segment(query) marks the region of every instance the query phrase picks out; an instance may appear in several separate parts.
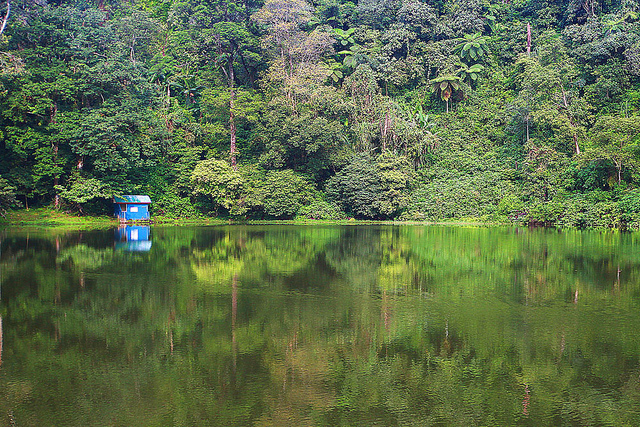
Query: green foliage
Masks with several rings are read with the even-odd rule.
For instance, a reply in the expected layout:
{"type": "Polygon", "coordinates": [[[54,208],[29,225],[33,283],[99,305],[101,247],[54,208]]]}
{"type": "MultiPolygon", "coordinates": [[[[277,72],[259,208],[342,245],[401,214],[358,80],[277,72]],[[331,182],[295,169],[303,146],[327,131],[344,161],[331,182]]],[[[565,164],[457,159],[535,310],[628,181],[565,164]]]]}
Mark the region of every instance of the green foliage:
{"type": "Polygon", "coordinates": [[[634,172],[638,172],[638,160],[640,157],[640,116],[624,117],[601,116],[592,129],[592,137],[593,145],[590,151],[585,154],[586,158],[593,159],[609,160],[614,164],[617,170],[617,179],[618,183],[622,183],[622,178],[623,168],[627,168],[634,172]]]}
{"type": "MultiPolygon", "coordinates": [[[[180,0],[172,3],[150,0],[121,7],[115,4],[81,4],[65,0],[45,5],[15,5],[0,42],[0,174],[10,183],[16,198],[33,207],[52,205],[62,188],[71,204],[83,199],[83,190],[74,183],[77,175],[122,192],[152,194],[160,209],[183,217],[201,214],[259,218],[291,218],[316,197],[267,209],[262,189],[269,171],[291,170],[307,178],[318,200],[331,200],[358,218],[520,218],[531,209],[544,223],[625,226],[613,210],[584,195],[598,190],[611,193],[610,203],[618,206],[617,190],[640,187],[638,133],[640,102],[640,21],[634,5],[587,1],[582,5],[516,3],[492,4],[469,0],[428,3],[417,1],[272,0],[258,4],[180,0]],[[212,158],[229,160],[238,170],[215,168],[203,174],[199,163],[212,158]],[[556,218],[546,206],[549,202],[565,204],[570,213],[556,218]]],[[[330,216],[320,204],[311,216],[330,216]]]]}
{"type": "Polygon", "coordinates": [[[618,206],[621,222],[631,229],[636,230],[640,229],[640,190],[636,189],[629,190],[622,193],[618,206]]]}
{"type": "Polygon", "coordinates": [[[355,28],[351,28],[346,31],[340,28],[334,28],[333,31],[335,36],[337,40],[342,46],[346,46],[350,44],[354,44],[355,42],[353,35],[355,28]]]}
{"type": "Polygon", "coordinates": [[[556,226],[565,227],[588,228],[611,228],[622,227],[619,205],[612,198],[609,194],[601,191],[595,191],[588,193],[575,195],[564,200],[561,204],[562,208],[555,223],[556,226]]]}
{"type": "Polygon", "coordinates": [[[510,182],[505,180],[499,173],[489,171],[474,175],[469,175],[454,171],[448,171],[426,182],[417,185],[415,191],[411,194],[407,209],[401,218],[409,220],[428,220],[435,221],[453,219],[463,219],[484,220],[493,219],[497,213],[502,215],[512,213],[500,210],[500,205],[505,198],[510,196],[514,189],[510,182]]]}
{"type": "Polygon", "coordinates": [[[507,218],[511,220],[516,220],[520,219],[525,213],[525,205],[523,201],[517,195],[513,194],[507,194],[499,201],[497,208],[497,214],[507,218]]]}
{"type": "Polygon", "coordinates": [[[202,215],[193,204],[189,197],[181,197],[173,191],[165,192],[162,197],[153,200],[151,207],[153,215],[158,214],[166,218],[179,219],[192,219],[201,217],[202,215]]]}
{"type": "Polygon", "coordinates": [[[548,201],[535,204],[530,208],[528,218],[528,223],[535,225],[552,225],[556,224],[564,212],[564,206],[560,203],[553,201],[548,201]]]}
{"type": "Polygon", "coordinates": [[[442,100],[448,102],[454,93],[460,89],[460,77],[448,74],[446,75],[440,76],[434,79],[430,80],[430,84],[433,92],[437,94],[442,100]]]}
{"type": "Polygon", "coordinates": [[[341,211],[339,207],[334,203],[327,202],[322,200],[314,200],[309,205],[301,207],[295,219],[306,219],[329,220],[343,220],[347,218],[345,213],[341,211]]]}
{"type": "Polygon", "coordinates": [[[401,213],[407,203],[407,194],[413,184],[413,179],[409,163],[406,158],[386,153],[373,159],[367,154],[355,155],[345,167],[327,182],[327,192],[330,198],[341,204],[344,210],[358,218],[379,219],[392,218],[401,213]]]}
{"type": "Polygon", "coordinates": [[[16,198],[16,187],[10,185],[8,181],[0,176],[0,214],[4,217],[6,213],[7,209],[21,206],[21,204],[16,198]]]}
{"type": "Polygon", "coordinates": [[[257,191],[262,202],[264,213],[269,217],[279,219],[290,219],[296,216],[304,205],[309,205],[315,198],[315,191],[312,185],[307,178],[291,170],[288,169],[279,171],[271,171],[266,174],[264,179],[257,191]]]}
{"type": "Polygon", "coordinates": [[[65,186],[59,186],[55,187],[61,199],[66,202],[77,208],[80,212],[84,211],[83,204],[99,199],[105,200],[112,198],[114,194],[114,190],[109,185],[94,178],[87,178],[77,175],[65,186]]]}
{"type": "Polygon", "coordinates": [[[475,82],[478,78],[480,74],[485,68],[480,64],[476,64],[469,66],[464,63],[459,63],[460,68],[455,72],[460,75],[463,81],[471,82],[475,82]]]}
{"type": "Polygon", "coordinates": [[[539,202],[546,203],[553,199],[567,187],[566,176],[568,164],[568,159],[562,154],[551,148],[543,146],[537,146],[533,140],[529,143],[529,150],[524,162],[526,187],[526,192],[529,200],[535,203],[539,202]]]}
{"type": "Polygon", "coordinates": [[[488,38],[479,33],[472,34],[466,34],[462,37],[455,40],[459,42],[454,51],[459,51],[461,58],[468,61],[476,62],[482,59],[489,54],[489,51],[486,43],[488,38]]]}
{"type": "Polygon", "coordinates": [[[344,138],[342,134],[343,126],[336,118],[319,116],[311,112],[307,112],[300,114],[292,114],[291,110],[284,105],[273,105],[263,119],[259,139],[264,142],[265,149],[259,160],[261,164],[268,168],[280,168],[305,169],[310,173],[316,175],[325,173],[327,169],[335,167],[341,157],[345,147],[341,144],[344,138]]]}
{"type": "Polygon", "coordinates": [[[243,177],[238,171],[233,169],[227,162],[214,159],[209,159],[198,163],[193,171],[191,175],[191,183],[193,187],[193,194],[206,196],[212,203],[214,208],[218,213],[222,209],[227,212],[236,213],[242,213],[241,199],[245,191],[245,183],[243,177]]]}

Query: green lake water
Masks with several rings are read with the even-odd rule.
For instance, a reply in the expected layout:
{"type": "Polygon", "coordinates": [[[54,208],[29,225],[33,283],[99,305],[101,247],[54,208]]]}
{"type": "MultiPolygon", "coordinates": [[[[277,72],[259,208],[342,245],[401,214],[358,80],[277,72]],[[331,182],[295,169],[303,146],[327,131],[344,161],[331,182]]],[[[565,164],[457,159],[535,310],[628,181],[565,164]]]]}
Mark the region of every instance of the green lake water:
{"type": "Polygon", "coordinates": [[[636,426],[640,425],[640,234],[533,229],[426,226],[267,226],[159,227],[98,231],[0,231],[0,426],[636,426]]]}

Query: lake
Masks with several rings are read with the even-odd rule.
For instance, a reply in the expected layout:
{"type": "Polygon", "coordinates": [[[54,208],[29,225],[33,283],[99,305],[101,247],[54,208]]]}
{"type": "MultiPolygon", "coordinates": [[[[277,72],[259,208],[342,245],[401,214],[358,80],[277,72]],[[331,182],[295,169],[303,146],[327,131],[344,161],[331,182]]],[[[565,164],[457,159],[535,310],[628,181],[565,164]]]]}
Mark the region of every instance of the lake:
{"type": "Polygon", "coordinates": [[[207,227],[135,227],[97,231],[42,230],[38,231],[0,230],[0,426],[638,426],[640,421],[640,234],[517,228],[365,225],[341,226],[248,225],[207,227]]]}

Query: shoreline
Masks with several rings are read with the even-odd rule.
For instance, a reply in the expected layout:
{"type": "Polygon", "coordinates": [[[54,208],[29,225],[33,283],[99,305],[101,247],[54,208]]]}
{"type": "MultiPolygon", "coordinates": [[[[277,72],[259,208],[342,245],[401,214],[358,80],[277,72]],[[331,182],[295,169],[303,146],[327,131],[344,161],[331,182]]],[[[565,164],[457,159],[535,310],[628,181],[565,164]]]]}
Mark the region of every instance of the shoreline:
{"type": "MultiPolygon", "coordinates": [[[[449,221],[410,221],[388,220],[359,220],[355,219],[333,220],[296,219],[286,220],[278,220],[274,219],[262,220],[248,219],[244,220],[228,218],[179,219],[157,216],[150,221],[128,223],[131,225],[158,225],[162,226],[169,225],[181,226],[234,225],[451,225],[474,226],[506,226],[511,225],[518,226],[520,224],[456,219],[449,221]]],[[[117,219],[107,216],[95,216],[89,215],[81,216],[45,208],[35,208],[37,209],[7,211],[5,218],[0,218],[0,228],[15,227],[33,227],[40,228],[63,227],[98,228],[107,228],[116,227],[120,224],[117,219]]]]}
{"type": "MultiPolygon", "coordinates": [[[[453,219],[449,221],[428,221],[372,220],[357,220],[352,218],[343,220],[315,220],[311,219],[287,220],[245,220],[217,218],[191,219],[179,219],[157,216],[152,221],[127,223],[130,225],[173,226],[208,226],[231,225],[304,225],[312,226],[325,225],[340,225],[344,226],[367,225],[427,226],[491,227],[518,227],[563,229],[556,227],[543,227],[511,222],[489,221],[466,219],[453,219]]],[[[9,228],[32,229],[78,229],[83,230],[96,229],[117,228],[120,224],[118,220],[109,216],[80,216],[46,208],[36,208],[38,209],[6,211],[6,218],[0,218],[0,230],[9,228]]],[[[565,228],[576,230],[623,231],[616,228],[565,228]]]]}

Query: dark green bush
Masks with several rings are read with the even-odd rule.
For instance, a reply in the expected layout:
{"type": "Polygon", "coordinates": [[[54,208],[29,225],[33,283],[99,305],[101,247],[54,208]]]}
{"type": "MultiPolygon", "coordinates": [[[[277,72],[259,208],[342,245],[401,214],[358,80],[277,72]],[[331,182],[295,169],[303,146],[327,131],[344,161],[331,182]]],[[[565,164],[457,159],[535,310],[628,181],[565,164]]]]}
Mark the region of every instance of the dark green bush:
{"type": "Polygon", "coordinates": [[[475,175],[462,174],[446,171],[430,181],[418,186],[412,194],[406,211],[401,219],[414,220],[436,220],[469,218],[488,219],[496,215],[500,201],[508,194],[514,191],[513,184],[503,179],[499,173],[488,171],[475,175]]]}
{"type": "Polygon", "coordinates": [[[603,198],[601,192],[591,192],[593,193],[578,194],[566,199],[562,203],[562,208],[561,213],[553,225],[561,227],[594,228],[609,228],[616,227],[619,223],[619,219],[618,204],[604,193],[607,197],[603,198]]]}
{"type": "Polygon", "coordinates": [[[181,197],[173,192],[169,192],[164,195],[154,203],[151,206],[152,212],[169,218],[199,218],[203,216],[196,208],[188,197],[181,197]]]}
{"type": "Polygon", "coordinates": [[[619,204],[620,222],[626,227],[632,229],[636,229],[640,228],[640,189],[626,190],[620,197],[619,204]]]}
{"type": "Polygon", "coordinates": [[[16,199],[16,195],[15,193],[16,189],[14,186],[10,185],[8,181],[0,176],[0,215],[4,216],[7,209],[14,207],[18,207],[22,204],[16,199]]]}
{"type": "Polygon", "coordinates": [[[408,196],[413,180],[410,164],[406,158],[388,153],[381,155],[374,159],[367,153],[354,156],[346,166],[326,183],[326,191],[330,199],[341,205],[344,210],[356,217],[370,219],[381,219],[394,218],[407,206],[408,196]]]}
{"type": "Polygon", "coordinates": [[[534,225],[543,225],[548,226],[555,225],[562,215],[565,208],[562,203],[554,201],[544,202],[538,203],[532,206],[529,211],[528,220],[529,224],[534,225]]]}
{"type": "Polygon", "coordinates": [[[313,201],[310,205],[304,206],[298,211],[297,219],[337,220],[342,220],[347,218],[346,214],[340,210],[337,204],[324,201],[313,201]]]}
{"type": "Polygon", "coordinates": [[[257,190],[265,214],[269,217],[279,219],[289,219],[294,217],[303,206],[310,204],[316,195],[315,189],[306,177],[291,170],[283,170],[279,171],[271,171],[266,174],[265,180],[257,190]]]}

